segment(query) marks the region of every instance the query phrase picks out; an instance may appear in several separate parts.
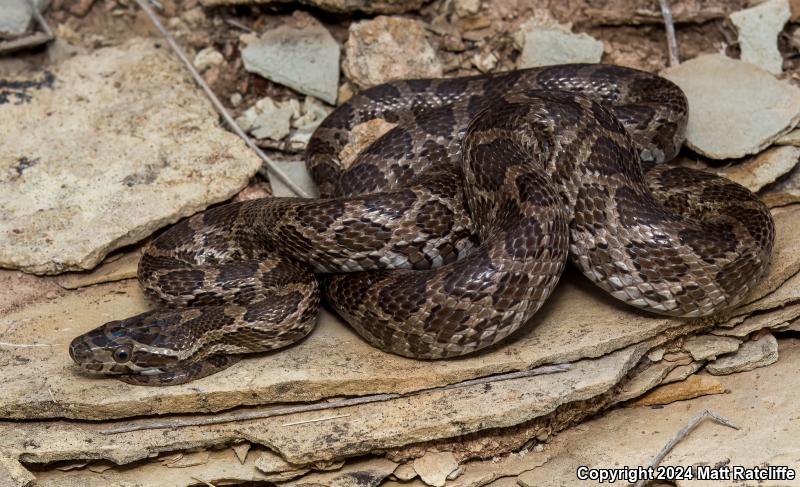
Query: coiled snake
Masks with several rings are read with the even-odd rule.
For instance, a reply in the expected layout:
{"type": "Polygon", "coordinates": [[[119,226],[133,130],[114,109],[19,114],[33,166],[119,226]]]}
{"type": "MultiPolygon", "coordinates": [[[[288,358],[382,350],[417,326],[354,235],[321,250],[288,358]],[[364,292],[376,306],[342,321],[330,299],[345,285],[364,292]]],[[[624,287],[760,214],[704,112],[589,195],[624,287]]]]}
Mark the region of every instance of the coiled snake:
{"type": "Polygon", "coordinates": [[[271,198],[223,205],[183,220],[152,241],[141,260],[138,275],[145,292],[167,306],[102,326],[73,340],[69,354],[87,371],[116,374],[129,383],[153,385],[179,384],[217,372],[248,354],[284,347],[304,338],[314,327],[320,295],[368,342],[388,352],[432,360],[478,351],[510,335],[538,310],[556,285],[567,258],[600,288],[626,303],[656,313],[689,317],[708,315],[739,303],[769,266],[775,229],[769,210],[748,190],[723,178],[697,171],[655,164],[673,158],[682,144],[688,109],[681,89],[659,76],[611,65],[565,65],[462,78],[396,81],[366,90],[335,110],[315,132],[307,148],[307,165],[320,189],[320,199],[271,198]],[[378,117],[398,125],[362,152],[350,167],[345,168],[338,159],[353,126],[378,117]]]}

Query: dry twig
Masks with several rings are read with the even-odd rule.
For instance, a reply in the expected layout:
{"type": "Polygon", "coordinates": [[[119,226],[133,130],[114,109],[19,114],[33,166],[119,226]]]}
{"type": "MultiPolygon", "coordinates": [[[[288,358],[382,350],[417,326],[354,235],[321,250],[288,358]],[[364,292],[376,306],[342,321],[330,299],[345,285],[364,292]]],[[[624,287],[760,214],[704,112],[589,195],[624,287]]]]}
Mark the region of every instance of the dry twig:
{"type": "Polygon", "coordinates": [[[33,0],[29,0],[29,4],[31,7],[33,15],[39,25],[47,36],[51,39],[54,37],[53,31],[51,29],[49,25],[41,14],[38,7],[37,3],[33,0]]]}
{"type": "MultiPolygon", "coordinates": [[[[321,402],[291,406],[276,407],[268,410],[248,411],[235,411],[207,417],[177,418],[158,421],[135,423],[128,422],[127,425],[100,431],[100,434],[107,435],[154,429],[173,429],[183,427],[208,425],[267,418],[297,413],[332,409],[414,396],[435,391],[440,391],[513,379],[541,375],[564,372],[570,369],[570,364],[558,364],[560,365],[545,366],[533,369],[479,378],[439,387],[428,388],[403,394],[395,393],[379,394],[326,402],[321,402]]],[[[329,417],[324,419],[333,419],[329,417]]]]}
{"type": "Polygon", "coordinates": [[[225,18],[224,20],[227,24],[244,31],[250,33],[254,33],[253,29],[232,18],[225,18]]]}
{"type": "Polygon", "coordinates": [[[662,15],[665,26],[669,57],[668,62],[670,66],[677,66],[680,62],[678,52],[678,47],[676,33],[671,8],[668,0],[659,0],[662,15]]]}
{"type": "Polygon", "coordinates": [[[145,13],[186,67],[190,72],[195,81],[205,93],[214,107],[223,118],[231,130],[244,140],[247,145],[260,157],[271,173],[279,179],[298,196],[309,197],[310,195],[292,181],[252,140],[239,126],[208,85],[176,42],[144,0],[134,0],[145,13]]]}
{"type": "MultiPolygon", "coordinates": [[[[706,418],[710,418],[716,422],[735,429],[740,429],[732,421],[710,410],[705,410],[693,418],[682,428],[676,433],[673,437],[657,454],[650,463],[649,467],[654,468],[666,457],[668,453],[706,418]]],[[[638,480],[634,487],[643,487],[647,479],[642,478],[638,480]]]]}

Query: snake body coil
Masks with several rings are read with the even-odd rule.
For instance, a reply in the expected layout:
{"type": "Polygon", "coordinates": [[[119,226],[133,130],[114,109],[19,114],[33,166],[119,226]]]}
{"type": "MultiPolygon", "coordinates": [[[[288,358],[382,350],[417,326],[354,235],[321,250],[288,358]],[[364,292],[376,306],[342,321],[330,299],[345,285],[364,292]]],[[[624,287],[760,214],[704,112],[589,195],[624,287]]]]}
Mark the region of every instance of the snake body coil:
{"type": "Polygon", "coordinates": [[[485,348],[513,333],[539,309],[555,287],[568,257],[592,281],[619,300],[651,312],[688,317],[708,315],[738,304],[768,268],[774,237],[774,225],[768,209],[748,190],[730,181],[703,172],[657,164],[673,158],[682,144],[687,115],[687,101],[679,88],[659,76],[609,65],[566,65],[463,78],[397,81],[366,90],[335,110],[316,131],[307,149],[307,165],[320,189],[320,199],[266,199],[223,205],[183,220],[152,241],[139,265],[139,279],[147,294],[168,306],[120,321],[110,322],[72,341],[71,357],[88,371],[119,374],[127,382],[152,385],[178,384],[222,370],[247,353],[276,349],[297,342],[314,328],[320,295],[366,340],[384,350],[410,357],[431,359],[457,356],[485,348]],[[360,154],[348,168],[338,158],[354,126],[378,117],[397,125],[360,154]],[[320,287],[314,273],[323,273],[320,287]]]}

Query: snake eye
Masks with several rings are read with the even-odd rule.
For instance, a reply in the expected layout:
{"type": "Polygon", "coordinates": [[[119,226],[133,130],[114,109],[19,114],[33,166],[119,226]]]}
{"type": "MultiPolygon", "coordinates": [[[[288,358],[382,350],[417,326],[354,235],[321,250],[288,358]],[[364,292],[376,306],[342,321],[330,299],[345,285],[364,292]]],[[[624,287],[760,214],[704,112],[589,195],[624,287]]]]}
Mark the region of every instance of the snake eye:
{"type": "Polygon", "coordinates": [[[130,357],[130,346],[126,346],[122,347],[116,348],[113,354],[113,359],[117,362],[123,362],[127,361],[130,357]]]}

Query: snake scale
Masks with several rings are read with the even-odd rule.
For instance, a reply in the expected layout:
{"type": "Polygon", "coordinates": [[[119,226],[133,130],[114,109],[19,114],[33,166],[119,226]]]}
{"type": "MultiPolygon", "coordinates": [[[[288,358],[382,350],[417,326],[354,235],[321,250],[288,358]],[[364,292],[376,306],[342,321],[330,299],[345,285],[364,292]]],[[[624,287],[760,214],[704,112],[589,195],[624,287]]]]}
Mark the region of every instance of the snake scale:
{"type": "Polygon", "coordinates": [[[366,341],[386,351],[413,358],[438,359],[471,353],[503,340],[530,319],[552,292],[568,259],[597,286],[626,303],[651,312],[684,317],[707,316],[738,304],[764,273],[770,262],[775,232],[770,212],[752,192],[726,179],[703,172],[660,164],[674,157],[682,145],[688,114],[686,97],[678,87],[657,75],[611,65],[564,65],[469,77],[394,81],[365,90],[332,112],[314,133],[306,152],[306,163],[321,192],[318,199],[271,198],[221,205],[179,222],[149,243],[141,260],[137,276],[146,293],[165,306],[121,321],[112,321],[72,341],[70,355],[85,371],[114,374],[130,384],[176,385],[223,370],[246,354],[281,348],[299,341],[314,328],[320,299],[325,299],[366,341]],[[379,118],[396,125],[345,166],[338,157],[355,125],[379,118]]]}

